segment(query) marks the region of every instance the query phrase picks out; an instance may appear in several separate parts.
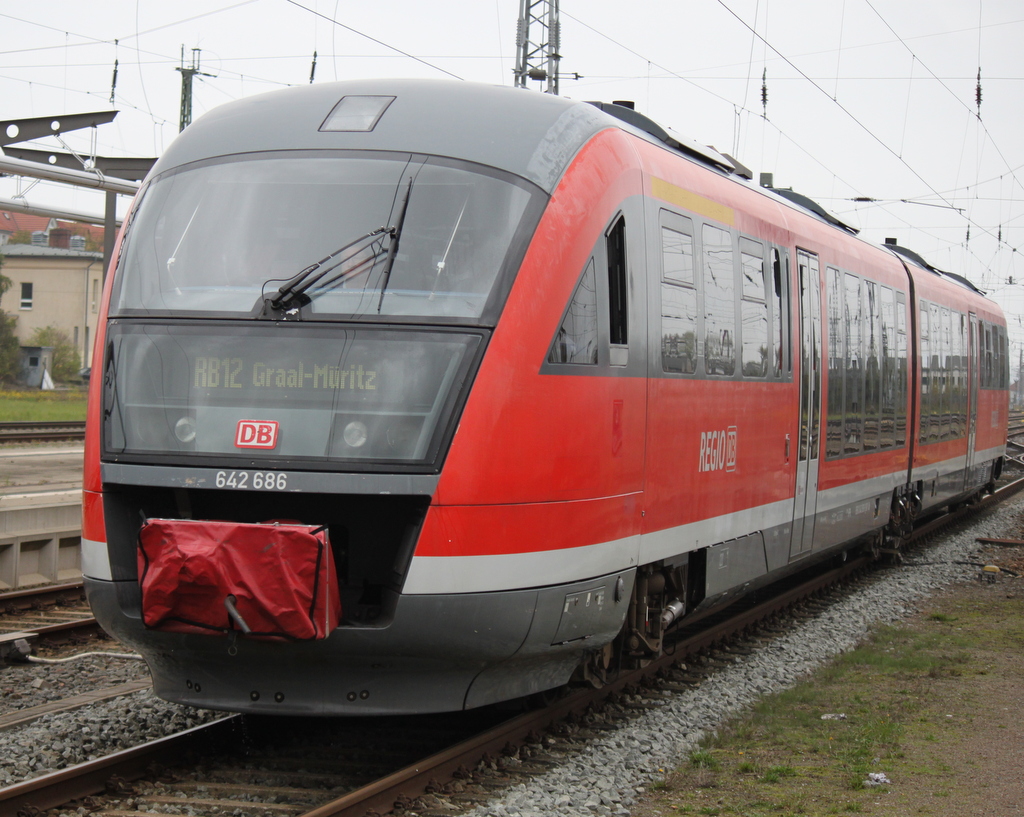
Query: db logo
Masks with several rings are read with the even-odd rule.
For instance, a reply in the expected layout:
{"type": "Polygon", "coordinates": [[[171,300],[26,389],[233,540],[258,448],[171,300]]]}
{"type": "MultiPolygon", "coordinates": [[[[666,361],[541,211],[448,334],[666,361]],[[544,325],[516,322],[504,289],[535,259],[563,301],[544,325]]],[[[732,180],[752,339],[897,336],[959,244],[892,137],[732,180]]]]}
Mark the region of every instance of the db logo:
{"type": "Polygon", "coordinates": [[[279,426],[278,421],[264,421],[240,420],[236,426],[235,446],[240,448],[261,449],[274,449],[277,443],[279,426]]]}

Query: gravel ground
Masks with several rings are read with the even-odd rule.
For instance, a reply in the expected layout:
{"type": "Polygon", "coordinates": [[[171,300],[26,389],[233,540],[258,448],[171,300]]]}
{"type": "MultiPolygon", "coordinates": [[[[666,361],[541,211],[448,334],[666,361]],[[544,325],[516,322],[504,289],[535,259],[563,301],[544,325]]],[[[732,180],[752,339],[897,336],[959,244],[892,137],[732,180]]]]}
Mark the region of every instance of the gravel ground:
{"type": "MultiPolygon", "coordinates": [[[[700,688],[666,697],[666,703],[602,738],[592,741],[559,768],[510,789],[488,805],[472,812],[477,817],[531,817],[550,814],[623,817],[649,784],[686,758],[702,736],[715,730],[720,722],[754,702],[759,696],[785,689],[838,653],[851,649],[874,626],[903,618],[937,588],[976,577],[977,568],[958,563],[977,559],[977,536],[1005,536],[1017,530],[1016,521],[1024,505],[1022,494],[929,549],[913,555],[906,567],[889,569],[883,576],[751,656],[737,656],[735,664],[713,675],[700,688]]],[[[45,716],[29,725],[0,732],[0,786],[4,786],[205,722],[222,714],[163,702],[148,692],[142,692],[58,715],[45,716]]],[[[91,657],[75,664],[17,666],[0,671],[0,714],[145,676],[141,662],[91,657]]]]}
{"type": "MultiPolygon", "coordinates": [[[[150,677],[144,661],[95,656],[61,664],[47,665],[29,663],[0,667],[0,716],[84,693],[150,677]]],[[[129,652],[114,641],[105,640],[74,650],[77,655],[97,651],[121,653],[129,652]]],[[[62,652],[60,658],[70,654],[62,652]]]]}
{"type": "Polygon", "coordinates": [[[666,771],[684,762],[703,736],[714,732],[719,724],[765,695],[786,689],[836,655],[853,648],[874,626],[901,620],[939,588],[961,581],[975,580],[979,568],[961,563],[979,559],[976,537],[1016,536],[1024,495],[1019,495],[936,545],[911,555],[905,567],[891,569],[882,577],[749,657],[737,656],[735,665],[710,676],[699,688],[670,696],[664,706],[652,710],[602,739],[590,741],[580,753],[555,770],[510,789],[502,797],[473,811],[471,817],[542,817],[555,814],[570,817],[627,817],[633,804],[653,781],[663,779],[666,771]]]}
{"type": "Polygon", "coordinates": [[[69,712],[45,716],[24,727],[0,732],[0,787],[8,785],[99,757],[177,732],[222,716],[222,713],[190,708],[168,703],[156,698],[148,690],[69,712]]]}

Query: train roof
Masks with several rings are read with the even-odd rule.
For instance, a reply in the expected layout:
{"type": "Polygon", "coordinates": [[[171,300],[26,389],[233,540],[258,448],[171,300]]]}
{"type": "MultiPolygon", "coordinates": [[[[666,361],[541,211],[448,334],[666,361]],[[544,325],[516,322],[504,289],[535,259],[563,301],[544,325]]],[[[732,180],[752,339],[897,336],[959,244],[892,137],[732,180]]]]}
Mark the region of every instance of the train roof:
{"type": "Polygon", "coordinates": [[[224,155],[275,150],[365,150],[421,153],[463,159],[504,170],[530,180],[550,194],[573,157],[594,134],[617,123],[592,105],[523,89],[444,80],[381,79],[315,84],[266,93],[227,103],[200,117],[179,135],[153,169],[154,175],[184,164],[224,155]],[[348,129],[355,120],[337,116],[339,103],[345,98],[379,99],[383,108],[368,128],[348,129]]]}
{"type": "Polygon", "coordinates": [[[181,165],[219,156],[249,152],[283,150],[348,149],[408,152],[455,157],[508,171],[529,180],[551,194],[572,158],[593,135],[609,127],[621,128],[680,153],[726,175],[750,179],[751,172],[729,156],[665,128],[623,103],[584,102],[522,89],[451,80],[375,79],[297,86],[226,103],[196,120],[174,141],[152,170],[155,175],[181,165]],[[379,114],[367,119],[368,127],[346,130],[332,125],[340,102],[347,97],[381,100],[379,114]]]}
{"type": "Polygon", "coordinates": [[[950,280],[981,295],[986,294],[963,276],[934,267],[914,251],[896,244],[894,240],[887,239],[884,247],[903,259],[908,260],[933,274],[950,280]]]}
{"type": "MultiPolygon", "coordinates": [[[[188,163],[229,155],[284,150],[370,150],[428,154],[457,158],[504,170],[533,182],[550,195],[573,157],[593,135],[610,127],[622,128],[742,183],[750,183],[752,173],[735,159],[680,135],[635,111],[629,103],[584,102],[517,88],[448,80],[400,79],[370,79],[296,86],[225,103],[196,120],[177,137],[154,167],[151,176],[188,163]],[[342,99],[378,100],[376,114],[345,113],[342,99]]],[[[859,232],[807,197],[792,190],[770,187],[756,188],[850,235],[859,232]]],[[[934,268],[913,251],[887,244],[888,249],[926,270],[980,293],[966,278],[934,268]]]]}

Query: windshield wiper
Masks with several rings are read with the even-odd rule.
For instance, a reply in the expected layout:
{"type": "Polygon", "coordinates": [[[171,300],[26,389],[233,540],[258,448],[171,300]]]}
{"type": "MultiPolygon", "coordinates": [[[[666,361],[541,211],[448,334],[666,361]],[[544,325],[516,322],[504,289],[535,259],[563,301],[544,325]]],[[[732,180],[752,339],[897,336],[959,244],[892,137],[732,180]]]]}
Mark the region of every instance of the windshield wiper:
{"type": "MultiPolygon", "coordinates": [[[[305,293],[338,267],[352,260],[365,248],[382,239],[386,235],[391,236],[393,241],[397,228],[382,226],[344,245],[327,256],[302,270],[283,284],[273,296],[261,299],[260,317],[269,317],[281,311],[294,311],[312,301],[305,293]],[[327,264],[340,255],[343,256],[333,264],[327,264]]],[[[342,277],[349,277],[363,271],[369,263],[371,268],[379,259],[381,251],[379,250],[369,257],[361,261],[357,265],[342,272],[342,277]]],[[[328,279],[327,284],[334,279],[328,279]]]]}
{"type": "Polygon", "coordinates": [[[391,232],[391,241],[388,248],[387,256],[382,273],[380,298],[378,304],[378,313],[380,313],[383,301],[396,255],[401,234],[408,207],[414,180],[414,176],[410,176],[404,197],[395,226],[391,232]]]}

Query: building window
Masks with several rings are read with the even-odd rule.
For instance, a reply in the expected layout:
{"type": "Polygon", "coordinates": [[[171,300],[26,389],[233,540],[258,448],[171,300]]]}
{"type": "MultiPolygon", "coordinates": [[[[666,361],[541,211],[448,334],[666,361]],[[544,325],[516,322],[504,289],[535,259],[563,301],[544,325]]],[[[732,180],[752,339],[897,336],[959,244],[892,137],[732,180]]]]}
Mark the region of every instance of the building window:
{"type": "Polygon", "coordinates": [[[33,304],[33,284],[30,282],[21,282],[21,290],[20,309],[26,310],[32,308],[33,304]]]}

